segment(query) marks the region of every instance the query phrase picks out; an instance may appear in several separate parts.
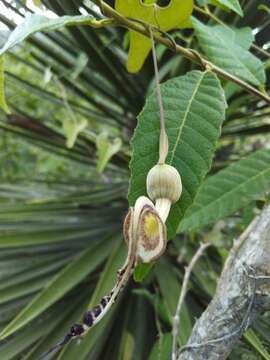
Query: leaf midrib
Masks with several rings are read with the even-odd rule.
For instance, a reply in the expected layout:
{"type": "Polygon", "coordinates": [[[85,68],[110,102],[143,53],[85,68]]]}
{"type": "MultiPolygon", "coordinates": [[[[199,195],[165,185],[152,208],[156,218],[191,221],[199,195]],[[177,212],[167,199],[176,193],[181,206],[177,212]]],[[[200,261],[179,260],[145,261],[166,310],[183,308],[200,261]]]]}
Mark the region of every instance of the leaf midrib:
{"type": "Polygon", "coordinates": [[[191,96],[188,102],[188,105],[185,112],[182,123],[179,128],[177,138],[174,147],[173,146],[171,157],[169,162],[167,162],[171,165],[174,159],[177,147],[180,141],[181,135],[183,131],[183,129],[187,120],[188,115],[194,99],[198,91],[202,81],[204,77],[207,73],[207,71],[206,71],[202,73],[201,77],[197,83],[191,96]]]}

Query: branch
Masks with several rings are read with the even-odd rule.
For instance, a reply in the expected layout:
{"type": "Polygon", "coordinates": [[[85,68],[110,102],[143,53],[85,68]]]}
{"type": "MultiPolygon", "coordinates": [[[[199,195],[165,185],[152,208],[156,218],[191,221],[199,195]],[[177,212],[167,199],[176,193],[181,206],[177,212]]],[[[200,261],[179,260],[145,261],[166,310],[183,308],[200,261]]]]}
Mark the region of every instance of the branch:
{"type": "MultiPolygon", "coordinates": [[[[204,58],[198,53],[194,50],[185,48],[177,44],[169,38],[166,38],[156,34],[153,35],[155,42],[162,44],[171,50],[183,56],[196,63],[201,65],[202,67],[211,69],[215,73],[219,76],[225,79],[233,82],[241,87],[251,94],[259,97],[264,100],[270,105],[270,98],[267,94],[260,91],[256,88],[244,81],[222,69],[204,58]]],[[[148,27],[141,24],[136,21],[126,18],[120,14],[102,0],[91,0],[100,7],[104,15],[114,19],[118,25],[131,29],[140,33],[150,38],[150,30],[148,27]]]]}
{"type": "Polygon", "coordinates": [[[270,204],[261,213],[251,224],[243,234],[236,242],[230,253],[225,265],[219,281],[215,296],[205,311],[195,325],[187,345],[180,350],[178,360],[199,360],[203,359],[214,360],[223,360],[228,357],[233,347],[254,320],[264,312],[270,309],[270,248],[269,244],[270,236],[270,204]]]}
{"type": "Polygon", "coordinates": [[[181,311],[185,298],[186,294],[188,290],[188,283],[193,269],[199,259],[202,255],[205,249],[211,245],[210,243],[202,243],[192,258],[189,264],[185,270],[185,273],[183,282],[177,306],[175,315],[173,321],[173,326],[172,333],[173,337],[172,356],[172,360],[176,360],[177,356],[177,343],[179,336],[179,331],[180,315],[181,311]]]}

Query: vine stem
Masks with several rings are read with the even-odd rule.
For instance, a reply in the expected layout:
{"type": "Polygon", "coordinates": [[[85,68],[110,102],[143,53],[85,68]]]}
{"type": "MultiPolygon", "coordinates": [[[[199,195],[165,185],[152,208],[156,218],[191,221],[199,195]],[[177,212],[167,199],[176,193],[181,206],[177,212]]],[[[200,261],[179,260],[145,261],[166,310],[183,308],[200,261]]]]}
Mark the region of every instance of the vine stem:
{"type": "Polygon", "coordinates": [[[152,28],[150,26],[149,28],[150,33],[152,48],[153,61],[154,65],[155,77],[157,96],[158,104],[159,104],[160,116],[160,132],[159,153],[159,159],[158,163],[160,164],[164,164],[165,163],[168,152],[168,139],[165,126],[165,120],[163,103],[160,86],[159,72],[158,69],[157,58],[156,54],[155,45],[152,28]]]}
{"type": "MultiPolygon", "coordinates": [[[[219,67],[204,58],[196,52],[191,49],[185,48],[175,43],[168,38],[163,37],[157,34],[152,34],[155,42],[162,44],[171,50],[185,57],[194,62],[199,64],[205,68],[208,68],[222,78],[233,82],[241,87],[251,94],[256,96],[264,100],[270,105],[270,96],[244,81],[219,67]]],[[[149,26],[147,27],[129,19],[125,17],[120,14],[114,9],[102,0],[91,0],[99,6],[104,15],[115,19],[117,25],[125,27],[131,29],[140,33],[150,38],[149,26]]]]}
{"type": "Polygon", "coordinates": [[[186,294],[188,290],[188,285],[191,274],[194,267],[199,259],[202,255],[206,248],[207,248],[212,244],[208,243],[201,243],[200,246],[192,258],[188,266],[186,267],[185,272],[184,278],[181,290],[179,297],[175,314],[173,320],[172,337],[173,335],[172,354],[172,360],[176,360],[177,358],[177,351],[178,347],[177,346],[179,335],[179,331],[180,315],[181,311],[185,298],[186,294]]]}

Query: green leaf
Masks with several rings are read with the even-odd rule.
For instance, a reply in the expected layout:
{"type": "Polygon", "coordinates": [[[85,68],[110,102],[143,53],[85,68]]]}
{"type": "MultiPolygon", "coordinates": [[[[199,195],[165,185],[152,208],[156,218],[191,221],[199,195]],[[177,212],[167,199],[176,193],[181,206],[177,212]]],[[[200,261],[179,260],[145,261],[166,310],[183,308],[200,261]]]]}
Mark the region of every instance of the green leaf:
{"type": "MultiPolygon", "coordinates": [[[[169,314],[171,322],[175,314],[180,293],[181,287],[179,277],[175,271],[172,271],[172,266],[168,261],[163,258],[158,264],[156,268],[155,267],[155,272],[159,286],[161,294],[164,300],[164,302],[169,314]]],[[[185,303],[182,308],[180,316],[179,333],[179,339],[182,346],[186,343],[191,333],[192,329],[192,323],[189,314],[188,309],[185,303]]]]}
{"type": "MultiPolygon", "coordinates": [[[[49,326],[51,317],[52,319],[52,323],[49,330],[41,339],[40,341],[30,348],[28,352],[21,360],[34,360],[39,359],[39,357],[49,349],[55,345],[58,341],[66,335],[66,331],[82,316],[87,305],[86,300],[85,291],[78,293],[75,299],[73,299],[69,302],[60,302],[55,305],[49,310],[49,314],[50,318],[46,322],[49,326]],[[54,316],[53,312],[55,307],[57,308],[58,312],[58,316],[54,316]]],[[[25,328],[27,329],[28,327],[33,328],[32,324],[30,324],[25,328]]],[[[34,322],[39,324],[39,321],[34,322]]],[[[17,335],[13,338],[17,338],[17,335]]]]}
{"type": "Polygon", "coordinates": [[[164,302],[163,302],[158,294],[154,294],[145,288],[141,287],[133,290],[132,293],[140,296],[146,298],[153,307],[156,314],[157,315],[159,316],[162,321],[170,325],[171,324],[171,320],[169,316],[167,308],[165,306],[164,302]]]}
{"type": "MultiPolygon", "coordinates": [[[[187,0],[180,2],[175,0],[171,0],[169,4],[165,7],[161,7],[154,3],[154,1],[148,1],[147,4],[139,0],[116,0],[115,5],[117,12],[127,17],[140,20],[148,24],[151,24],[158,27],[161,31],[167,32],[170,30],[184,26],[191,15],[193,8],[193,0],[187,0]]],[[[143,65],[151,49],[151,40],[147,37],[135,31],[130,30],[130,45],[127,64],[128,71],[133,73],[139,71],[143,65]]]]}
{"type": "Polygon", "coordinates": [[[18,333],[14,337],[4,344],[1,344],[0,351],[0,358],[6,360],[14,359],[16,355],[19,359],[24,350],[35,343],[40,337],[48,334],[61,320],[65,314],[68,308],[63,308],[63,304],[60,303],[52,308],[49,314],[47,314],[34,323],[26,327],[18,333]],[[42,323],[42,326],[39,325],[42,323]]]}
{"type": "Polygon", "coordinates": [[[76,80],[81,73],[86,67],[88,62],[88,58],[86,54],[81,52],[76,60],[76,62],[74,68],[70,74],[70,76],[72,80],[76,80]]]}
{"type": "Polygon", "coordinates": [[[120,150],[122,145],[122,140],[119,138],[115,138],[112,142],[109,138],[107,133],[105,132],[104,132],[99,135],[98,135],[96,139],[97,153],[97,172],[102,173],[110,159],[120,150]]]}
{"type": "MultiPolygon", "coordinates": [[[[242,29],[239,37],[239,30],[233,30],[227,27],[221,25],[213,26],[207,26],[193,17],[193,23],[195,34],[199,41],[201,47],[207,56],[209,60],[230,73],[238,77],[255,85],[259,85],[264,84],[266,79],[265,75],[264,66],[262,62],[247,50],[243,49],[243,44],[240,43],[243,36],[242,29]]],[[[247,39],[244,44],[247,45],[247,39]]]]}
{"type": "Polygon", "coordinates": [[[170,333],[165,333],[158,339],[154,345],[150,354],[149,360],[166,360],[170,358],[172,347],[172,334],[170,333]]]}
{"type": "Polygon", "coordinates": [[[85,251],[71,263],[53,278],[43,291],[36,296],[31,303],[30,303],[10,322],[0,335],[0,339],[3,339],[12,334],[33,320],[45,310],[62,297],[77,284],[81,281],[101,263],[110,252],[114,244],[114,241],[106,241],[94,248],[91,248],[85,251]]]}
{"type": "Polygon", "coordinates": [[[135,282],[142,282],[147,275],[151,269],[153,265],[154,264],[140,263],[136,266],[135,272],[134,270],[133,278],[135,282]]]}
{"type": "Polygon", "coordinates": [[[242,16],[244,15],[242,10],[241,5],[240,5],[238,0],[211,0],[209,1],[215,5],[220,5],[224,6],[229,9],[232,10],[239,15],[242,16]]]}
{"type": "MultiPolygon", "coordinates": [[[[210,72],[192,71],[186,75],[168,81],[161,86],[169,144],[169,150],[167,162],[177,168],[182,178],[183,190],[180,200],[173,205],[167,221],[168,237],[173,237],[181,219],[187,208],[191,205],[201,183],[210,168],[217,141],[219,137],[222,123],[224,119],[226,105],[223,91],[216,76],[210,72]]],[[[146,194],[146,178],[148,171],[158,162],[159,132],[159,110],[155,94],[151,94],[147,101],[145,107],[139,117],[138,125],[132,142],[133,146],[133,155],[130,166],[131,170],[131,177],[129,191],[129,202],[132,207],[138,197],[146,194]]]]}
{"type": "Polygon", "coordinates": [[[4,79],[4,57],[2,56],[0,56],[0,107],[4,112],[9,113],[10,113],[8,106],[5,99],[4,79]]]}
{"type": "Polygon", "coordinates": [[[40,31],[52,31],[60,28],[65,26],[86,25],[93,25],[97,22],[91,15],[71,16],[63,16],[55,19],[46,17],[46,16],[34,14],[26,17],[24,21],[15,28],[11,33],[7,41],[3,47],[0,51],[0,55],[1,55],[14,46],[18,44],[33,34],[40,31]]]}
{"type": "MultiPolygon", "coordinates": [[[[250,27],[244,27],[242,28],[237,28],[239,29],[233,28],[231,28],[232,34],[231,32],[232,40],[233,38],[235,43],[236,43],[243,48],[247,50],[250,48],[255,39],[255,38],[250,27]]],[[[228,34],[229,36],[229,31],[228,34]]]]}
{"type": "Polygon", "coordinates": [[[187,212],[183,220],[180,224],[179,231],[185,231],[198,229],[206,225],[214,223],[218,220],[233,213],[246,205],[253,200],[258,198],[262,194],[270,189],[270,150],[260,150],[240,160],[207,179],[201,188],[195,199],[194,203],[187,212]]]}
{"type": "Polygon", "coordinates": [[[132,360],[133,358],[134,350],[136,353],[135,345],[135,341],[134,336],[130,331],[126,330],[124,330],[122,334],[120,347],[119,352],[119,358],[122,359],[128,360],[132,360]]]}
{"type": "Polygon", "coordinates": [[[41,5],[41,0],[33,0],[34,5],[38,7],[41,7],[42,3],[41,5]]]}
{"type": "Polygon", "coordinates": [[[262,358],[266,360],[270,360],[270,355],[262,343],[260,339],[255,332],[251,329],[249,329],[244,335],[245,338],[248,342],[258,353],[262,358]]]}
{"type": "Polygon", "coordinates": [[[77,138],[81,131],[82,131],[87,127],[88,123],[86,119],[76,120],[76,121],[73,119],[65,119],[63,122],[63,129],[67,138],[66,145],[69,149],[73,147],[75,143],[77,138]]]}

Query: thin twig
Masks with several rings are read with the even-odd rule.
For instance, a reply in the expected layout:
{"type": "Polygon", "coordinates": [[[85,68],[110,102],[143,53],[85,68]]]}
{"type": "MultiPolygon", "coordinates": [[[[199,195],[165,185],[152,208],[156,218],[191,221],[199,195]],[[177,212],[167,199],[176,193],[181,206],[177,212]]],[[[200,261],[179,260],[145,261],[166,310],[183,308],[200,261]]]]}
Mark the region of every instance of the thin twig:
{"type": "Polygon", "coordinates": [[[177,346],[179,335],[179,331],[180,315],[181,311],[185,298],[186,294],[188,290],[188,283],[193,269],[198,260],[202,255],[206,248],[207,248],[212,244],[208,243],[201,243],[200,246],[192,258],[188,266],[186,267],[185,272],[184,278],[178,302],[175,315],[173,319],[173,325],[172,334],[173,338],[172,353],[172,360],[176,360],[177,358],[177,346]]]}
{"type": "Polygon", "coordinates": [[[153,36],[153,32],[150,26],[150,33],[152,48],[153,61],[154,65],[155,75],[156,88],[158,104],[159,104],[160,116],[160,133],[159,154],[159,164],[163,164],[165,163],[168,152],[168,138],[166,133],[165,124],[165,120],[163,103],[160,86],[159,73],[158,69],[157,58],[155,49],[155,45],[153,36]]]}
{"type": "MultiPolygon", "coordinates": [[[[202,57],[201,56],[202,63],[199,65],[203,65],[206,68],[208,68],[219,76],[227,80],[231,81],[235,83],[250,93],[261,98],[270,104],[270,98],[267,94],[262,92],[253,86],[224,70],[202,57]]],[[[133,21],[128,19],[120,14],[102,0],[91,0],[98,5],[101,4],[102,8],[103,14],[116,20],[117,24],[140,33],[148,37],[150,37],[149,25],[148,28],[133,21]]],[[[192,50],[183,47],[179,45],[175,45],[170,39],[166,38],[154,33],[153,36],[155,42],[162,44],[171,50],[183,56],[196,63],[200,63],[197,57],[192,50]]]]}

